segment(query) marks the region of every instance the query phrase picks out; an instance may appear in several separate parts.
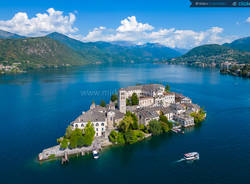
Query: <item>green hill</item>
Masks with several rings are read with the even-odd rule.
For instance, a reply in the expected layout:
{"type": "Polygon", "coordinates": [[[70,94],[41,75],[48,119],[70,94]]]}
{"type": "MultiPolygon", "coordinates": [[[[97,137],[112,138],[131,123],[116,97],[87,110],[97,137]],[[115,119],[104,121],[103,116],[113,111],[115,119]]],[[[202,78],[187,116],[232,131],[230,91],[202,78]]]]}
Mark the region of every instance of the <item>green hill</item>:
{"type": "Polygon", "coordinates": [[[38,38],[12,39],[0,39],[0,64],[7,65],[11,66],[13,63],[17,63],[20,69],[25,70],[35,69],[40,68],[57,67],[71,65],[81,65],[89,63],[77,53],[65,45],[61,43],[50,38],[44,37],[40,37],[38,38]]]}
{"type": "Polygon", "coordinates": [[[192,49],[187,53],[180,57],[174,58],[170,60],[170,62],[177,63],[185,63],[189,64],[196,63],[203,63],[207,64],[216,63],[220,63],[228,61],[228,62],[249,63],[250,63],[250,52],[244,52],[222,45],[214,44],[210,44],[208,45],[204,45],[196,47],[192,49]]]}

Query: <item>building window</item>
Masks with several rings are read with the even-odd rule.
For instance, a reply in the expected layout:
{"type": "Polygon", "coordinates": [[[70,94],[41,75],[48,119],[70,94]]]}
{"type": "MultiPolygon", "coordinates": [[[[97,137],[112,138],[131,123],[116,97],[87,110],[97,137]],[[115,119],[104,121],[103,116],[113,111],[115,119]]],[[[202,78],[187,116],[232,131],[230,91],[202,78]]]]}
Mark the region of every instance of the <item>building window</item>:
{"type": "Polygon", "coordinates": [[[104,126],[104,123],[100,124],[103,126],[104,126]]]}
{"type": "Polygon", "coordinates": [[[78,124],[75,124],[75,127],[78,128],[78,124]]]}
{"type": "Polygon", "coordinates": [[[96,128],[96,131],[98,131],[98,128],[96,128]]]}
{"type": "Polygon", "coordinates": [[[96,136],[98,136],[98,133],[96,133],[96,136]]]}
{"type": "Polygon", "coordinates": [[[82,122],[81,127],[84,127],[84,124],[82,122]]]}
{"type": "Polygon", "coordinates": [[[97,124],[96,122],[96,126],[99,126],[98,122],[97,124]]]}
{"type": "Polygon", "coordinates": [[[104,131],[104,128],[102,128],[102,131],[104,131]]]}

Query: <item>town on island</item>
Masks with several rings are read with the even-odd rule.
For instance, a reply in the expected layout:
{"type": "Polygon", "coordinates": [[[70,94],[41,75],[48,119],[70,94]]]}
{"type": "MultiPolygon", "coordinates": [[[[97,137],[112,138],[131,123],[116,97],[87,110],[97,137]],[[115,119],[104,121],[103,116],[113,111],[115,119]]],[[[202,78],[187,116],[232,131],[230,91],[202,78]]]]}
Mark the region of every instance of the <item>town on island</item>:
{"type": "Polygon", "coordinates": [[[163,86],[162,84],[147,84],[145,85],[137,85],[119,89],[119,94],[113,94],[109,104],[107,104],[102,100],[99,106],[92,102],[90,109],[82,114],[69,124],[66,130],[65,135],[57,140],[58,145],[43,150],[38,156],[39,161],[49,160],[57,158],[62,158],[62,163],[67,162],[70,155],[84,155],[88,153],[92,153],[94,149],[96,152],[106,147],[113,145],[117,145],[132,144],[145,139],[145,138],[162,134],[162,133],[173,132],[180,133],[182,128],[190,127],[200,123],[206,118],[206,113],[203,108],[196,104],[193,104],[190,98],[174,92],[170,92],[170,85],[163,86]]]}

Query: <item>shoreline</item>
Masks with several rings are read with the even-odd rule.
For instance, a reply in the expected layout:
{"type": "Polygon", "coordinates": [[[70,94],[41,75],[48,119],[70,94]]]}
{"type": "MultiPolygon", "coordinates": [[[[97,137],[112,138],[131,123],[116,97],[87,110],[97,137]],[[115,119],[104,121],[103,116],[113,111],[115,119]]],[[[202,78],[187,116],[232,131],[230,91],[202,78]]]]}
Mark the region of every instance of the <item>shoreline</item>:
{"type": "MultiPolygon", "coordinates": [[[[100,152],[105,149],[107,149],[115,146],[119,146],[120,144],[115,144],[111,142],[110,142],[108,138],[105,138],[105,140],[101,142],[97,143],[98,141],[95,140],[93,144],[91,146],[87,147],[77,148],[72,149],[66,148],[68,149],[62,150],[60,149],[60,145],[53,146],[45,149],[40,153],[39,153],[37,158],[39,162],[51,161],[55,159],[61,159],[63,160],[65,156],[66,153],[68,157],[69,156],[75,156],[80,154],[80,156],[84,156],[87,154],[91,154],[94,149],[99,151],[100,152]],[[98,147],[95,147],[94,144],[99,144],[98,147]],[[51,157],[51,155],[54,155],[54,157],[51,157]]],[[[138,142],[138,143],[143,141],[152,137],[152,134],[145,134],[145,138],[139,141],[138,142]]],[[[120,145],[122,146],[124,146],[124,145],[120,145]]],[[[69,161],[69,159],[66,160],[69,161]]],[[[65,160],[64,162],[66,162],[65,160]]]]}

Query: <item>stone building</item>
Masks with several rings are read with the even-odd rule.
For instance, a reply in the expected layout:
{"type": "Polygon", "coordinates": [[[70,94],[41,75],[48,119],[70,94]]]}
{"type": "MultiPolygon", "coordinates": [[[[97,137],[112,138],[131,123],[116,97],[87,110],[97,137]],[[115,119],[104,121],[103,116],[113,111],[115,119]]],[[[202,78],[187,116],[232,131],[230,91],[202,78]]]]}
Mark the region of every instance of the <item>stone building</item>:
{"type": "Polygon", "coordinates": [[[106,133],[108,129],[113,129],[123,118],[124,116],[125,115],[118,110],[117,110],[112,107],[113,108],[108,108],[109,106],[106,107],[96,106],[93,102],[90,108],[87,112],[83,112],[82,115],[81,115],[72,122],[71,125],[73,128],[74,129],[76,128],[83,129],[83,131],[86,125],[89,121],[93,124],[96,133],[95,136],[97,137],[104,136],[108,136],[106,133]]]}
{"type": "Polygon", "coordinates": [[[154,104],[154,98],[152,97],[142,97],[140,98],[139,99],[139,106],[141,107],[145,107],[150,106],[154,104]]]}
{"type": "Polygon", "coordinates": [[[194,118],[187,114],[182,114],[178,115],[174,115],[174,120],[177,122],[181,124],[181,126],[186,127],[194,126],[195,125],[194,122],[194,118]]]}
{"type": "Polygon", "coordinates": [[[185,103],[192,103],[192,100],[190,98],[186,97],[181,94],[175,93],[175,102],[178,103],[182,103],[180,104],[185,103]]]}
{"type": "Polygon", "coordinates": [[[126,88],[121,88],[119,91],[119,97],[118,101],[119,105],[119,109],[122,113],[126,113],[127,109],[126,108],[126,99],[131,98],[132,94],[135,93],[136,93],[138,97],[142,99],[142,102],[140,103],[151,104],[152,99],[148,100],[143,99],[143,97],[151,97],[162,96],[164,92],[165,88],[163,85],[159,84],[150,84],[146,85],[130,86],[126,88]]]}

